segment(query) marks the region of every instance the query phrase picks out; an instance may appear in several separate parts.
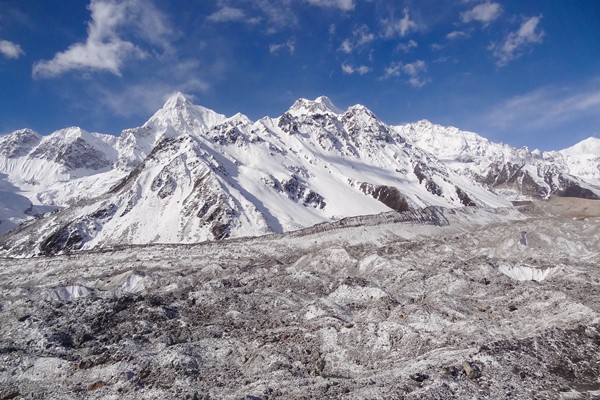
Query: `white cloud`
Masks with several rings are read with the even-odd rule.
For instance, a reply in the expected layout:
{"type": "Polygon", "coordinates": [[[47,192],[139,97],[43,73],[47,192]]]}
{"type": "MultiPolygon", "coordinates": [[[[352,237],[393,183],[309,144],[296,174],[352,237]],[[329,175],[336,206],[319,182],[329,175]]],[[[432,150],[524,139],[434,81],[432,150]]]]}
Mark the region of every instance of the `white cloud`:
{"type": "Polygon", "coordinates": [[[422,60],[418,60],[412,63],[404,64],[400,62],[396,62],[392,63],[385,68],[385,73],[380,79],[384,80],[395,77],[406,76],[407,80],[407,83],[416,88],[422,87],[430,81],[424,75],[427,71],[427,64],[422,60]]]}
{"type": "Polygon", "coordinates": [[[352,37],[344,40],[340,46],[339,51],[348,54],[352,53],[354,50],[362,48],[375,40],[375,36],[369,29],[367,25],[362,25],[355,28],[352,33],[352,37]]]}
{"type": "Polygon", "coordinates": [[[169,37],[172,33],[160,12],[149,3],[135,0],[118,1],[114,0],[92,0],[88,7],[91,12],[91,20],[88,24],[88,37],[84,43],[75,43],[66,50],[58,53],[50,60],[36,62],[33,67],[33,76],[37,78],[53,77],[72,70],[95,70],[106,71],[121,77],[121,69],[125,61],[129,59],[142,59],[148,56],[147,52],[123,37],[126,33],[147,43],[159,46],[165,51],[169,50],[169,37]]]}
{"type": "Polygon", "coordinates": [[[403,9],[403,16],[400,20],[395,20],[392,18],[387,18],[382,20],[383,30],[382,35],[386,38],[391,38],[397,35],[403,37],[413,31],[416,31],[420,29],[419,25],[413,20],[410,17],[408,8],[403,9]]]}
{"type": "Polygon", "coordinates": [[[465,32],[461,31],[455,31],[448,33],[446,36],[446,38],[450,40],[454,40],[462,38],[466,38],[469,37],[469,34],[465,32]]]}
{"type": "Polygon", "coordinates": [[[345,39],[342,43],[339,49],[340,51],[344,53],[349,54],[352,52],[353,48],[353,47],[350,40],[349,39],[345,39]]]}
{"type": "Polygon", "coordinates": [[[14,43],[6,40],[0,40],[0,54],[7,58],[12,59],[17,59],[24,54],[24,52],[20,45],[14,43]]]}
{"type": "Polygon", "coordinates": [[[356,67],[346,63],[343,63],[341,67],[343,72],[346,74],[352,74],[356,73],[360,75],[362,75],[366,74],[372,70],[367,66],[363,65],[356,67]]]}
{"type": "Polygon", "coordinates": [[[355,30],[353,33],[355,38],[356,38],[356,45],[358,46],[362,46],[372,42],[375,38],[374,34],[370,32],[367,26],[363,25],[355,30]]]}
{"type": "Polygon", "coordinates": [[[262,19],[258,17],[251,17],[247,16],[245,12],[241,9],[227,6],[224,6],[219,9],[209,16],[207,18],[208,21],[216,23],[233,22],[243,22],[252,25],[259,23],[262,19]]]}
{"type": "Polygon", "coordinates": [[[243,20],[247,17],[244,11],[240,9],[227,6],[223,6],[223,7],[213,13],[207,19],[212,22],[221,22],[238,21],[243,20]]]}
{"type": "Polygon", "coordinates": [[[409,76],[409,84],[414,87],[419,88],[425,85],[429,80],[422,76],[427,70],[426,64],[423,60],[418,60],[412,63],[406,64],[402,67],[403,72],[409,76]]]}
{"type": "Polygon", "coordinates": [[[283,49],[287,49],[290,54],[294,54],[295,50],[295,38],[291,38],[286,41],[287,42],[279,43],[274,43],[269,45],[269,50],[271,54],[275,54],[279,52],[279,51],[283,49]]]}
{"type": "Polygon", "coordinates": [[[355,6],[354,0],[306,0],[309,4],[321,7],[337,8],[343,11],[350,11],[354,10],[355,6]]]}
{"type": "Polygon", "coordinates": [[[465,23],[473,21],[477,21],[484,24],[488,24],[499,17],[502,12],[502,8],[500,4],[491,2],[485,2],[477,5],[470,10],[462,13],[461,16],[461,20],[465,23]]]}
{"type": "Polygon", "coordinates": [[[265,33],[272,34],[281,30],[296,27],[298,26],[298,18],[292,7],[292,2],[297,0],[280,0],[276,1],[270,0],[244,0],[243,2],[249,6],[258,17],[249,19],[250,23],[265,21],[259,26],[267,28],[265,33]]]}
{"type": "Polygon", "coordinates": [[[572,88],[545,87],[522,95],[516,96],[496,106],[483,116],[483,122],[499,130],[508,129],[517,126],[523,131],[541,131],[555,129],[559,126],[570,125],[592,117],[597,119],[600,114],[600,86],[597,82],[572,88]]]}
{"type": "Polygon", "coordinates": [[[419,47],[418,46],[417,42],[413,40],[409,40],[408,42],[404,43],[400,43],[396,46],[396,50],[399,51],[405,52],[406,53],[408,52],[413,48],[419,47]]]}
{"type": "Polygon", "coordinates": [[[497,44],[493,44],[488,48],[493,51],[493,54],[497,59],[496,65],[503,66],[522,55],[523,49],[531,45],[541,43],[545,34],[544,31],[538,28],[541,16],[535,16],[524,21],[518,30],[510,33],[502,43],[497,44]]]}
{"type": "Polygon", "coordinates": [[[385,68],[385,72],[381,79],[388,79],[394,77],[398,77],[401,75],[402,69],[402,63],[396,62],[397,63],[392,63],[387,67],[385,68]]]}

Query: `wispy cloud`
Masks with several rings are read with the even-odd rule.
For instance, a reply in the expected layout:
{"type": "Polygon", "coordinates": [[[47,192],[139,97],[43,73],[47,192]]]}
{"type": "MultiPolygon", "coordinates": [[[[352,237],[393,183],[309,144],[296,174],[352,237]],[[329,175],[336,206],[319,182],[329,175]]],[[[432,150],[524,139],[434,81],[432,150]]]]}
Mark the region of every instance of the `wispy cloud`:
{"type": "Polygon", "coordinates": [[[53,77],[72,70],[92,71],[96,70],[109,72],[120,77],[123,64],[130,59],[143,59],[150,55],[131,41],[124,38],[126,34],[147,44],[160,47],[164,51],[169,50],[169,38],[172,34],[162,14],[148,2],[133,0],[120,1],[112,0],[92,0],[88,7],[91,12],[91,20],[88,24],[88,36],[85,42],[72,44],[67,50],[57,53],[52,60],[36,62],[33,67],[33,76],[37,78],[46,78],[53,77]]]}
{"type": "Polygon", "coordinates": [[[17,59],[23,55],[24,55],[24,51],[22,50],[21,46],[12,42],[5,40],[0,40],[0,54],[7,58],[12,59],[17,59]]]}
{"type": "Polygon", "coordinates": [[[224,5],[216,11],[207,17],[207,20],[214,23],[239,22],[246,23],[252,25],[259,23],[262,19],[259,17],[253,17],[247,16],[246,12],[240,8],[237,8],[224,5]]]}
{"type": "Polygon", "coordinates": [[[427,71],[427,67],[425,62],[421,60],[418,60],[412,63],[406,64],[403,66],[403,70],[409,77],[408,83],[413,87],[420,88],[430,81],[422,75],[427,71]]]}
{"type": "Polygon", "coordinates": [[[422,60],[418,60],[414,62],[405,64],[400,62],[395,62],[388,65],[385,69],[384,75],[380,79],[384,80],[387,79],[404,76],[407,78],[407,83],[416,88],[420,88],[427,84],[430,80],[425,75],[427,68],[426,62],[422,60]]]}
{"type": "MultiPolygon", "coordinates": [[[[157,110],[162,104],[165,97],[176,91],[188,93],[195,92],[207,92],[210,88],[209,83],[198,77],[198,71],[202,65],[197,61],[190,60],[186,61],[179,61],[171,65],[165,65],[159,71],[155,71],[151,81],[142,79],[114,88],[109,88],[96,83],[89,87],[90,97],[98,101],[103,106],[102,110],[108,110],[116,115],[126,117],[137,115],[147,115],[157,110]]],[[[96,103],[88,107],[94,111],[99,110],[96,103]]]]}
{"type": "Polygon", "coordinates": [[[392,17],[381,19],[382,29],[382,35],[386,38],[391,38],[397,36],[404,37],[410,33],[410,32],[419,30],[420,28],[419,24],[413,20],[410,16],[409,9],[405,8],[403,11],[403,17],[397,20],[392,17]]]}
{"type": "Polygon", "coordinates": [[[485,2],[477,5],[471,9],[462,13],[461,18],[462,22],[467,23],[474,21],[480,22],[485,25],[488,24],[496,19],[500,16],[502,12],[502,8],[499,3],[489,2],[485,2]]]}
{"type": "Polygon", "coordinates": [[[413,40],[409,40],[408,42],[403,43],[399,43],[396,47],[396,51],[400,51],[406,53],[410,51],[412,49],[418,47],[418,46],[417,42],[413,40]]]}
{"type": "Polygon", "coordinates": [[[238,21],[246,19],[246,15],[243,9],[226,6],[224,6],[219,9],[206,18],[212,22],[223,22],[238,21]]]}
{"type": "Polygon", "coordinates": [[[363,65],[356,67],[352,65],[347,63],[343,63],[341,67],[342,71],[346,74],[357,74],[362,75],[366,74],[371,71],[371,70],[372,69],[367,66],[363,65]]]}
{"type": "Polygon", "coordinates": [[[291,38],[286,41],[287,42],[279,43],[273,43],[269,45],[269,50],[271,54],[275,54],[282,50],[287,50],[290,54],[294,54],[295,50],[295,38],[291,38]]]}
{"type": "Polygon", "coordinates": [[[294,28],[298,26],[298,18],[294,10],[293,4],[293,0],[280,0],[276,1],[270,0],[238,0],[238,3],[246,5],[248,10],[245,11],[245,15],[253,15],[246,20],[251,24],[258,22],[262,22],[258,26],[265,29],[266,34],[272,34],[285,29],[294,28]]]}
{"type": "Polygon", "coordinates": [[[390,64],[385,68],[385,72],[381,79],[385,80],[394,77],[398,77],[400,76],[402,72],[402,68],[403,64],[400,62],[394,62],[390,64]]]}
{"type": "Polygon", "coordinates": [[[592,117],[598,118],[600,114],[600,84],[596,83],[587,83],[579,87],[562,88],[551,86],[538,89],[512,98],[494,107],[483,116],[483,120],[494,128],[502,130],[507,129],[512,129],[517,126],[523,131],[544,130],[556,129],[557,127],[573,123],[592,117]]]}
{"type": "Polygon", "coordinates": [[[468,38],[469,36],[469,34],[463,31],[452,31],[446,35],[446,38],[450,40],[456,40],[462,38],[468,38]]]}
{"type": "Polygon", "coordinates": [[[355,0],[306,0],[309,4],[321,7],[337,8],[343,11],[350,11],[354,10],[355,6],[355,0]]]}
{"type": "Polygon", "coordinates": [[[541,43],[545,34],[543,30],[538,28],[542,16],[534,16],[524,21],[518,30],[510,33],[508,35],[503,42],[490,45],[489,49],[493,51],[493,55],[497,58],[496,64],[499,66],[504,66],[514,59],[518,58],[522,55],[524,50],[531,46],[531,45],[541,43]]]}
{"type": "Polygon", "coordinates": [[[375,40],[375,36],[369,29],[367,25],[362,25],[355,28],[352,33],[352,37],[344,40],[338,50],[344,53],[349,54],[356,50],[364,47],[375,40]]]}

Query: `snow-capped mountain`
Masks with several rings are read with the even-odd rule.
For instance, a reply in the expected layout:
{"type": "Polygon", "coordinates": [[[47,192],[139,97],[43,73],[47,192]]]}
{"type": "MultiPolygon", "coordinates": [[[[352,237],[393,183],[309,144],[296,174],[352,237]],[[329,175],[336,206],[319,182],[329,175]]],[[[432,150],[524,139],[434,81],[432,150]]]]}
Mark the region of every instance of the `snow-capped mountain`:
{"type": "Polygon", "coordinates": [[[0,215],[4,227],[10,228],[34,213],[34,206],[52,206],[61,209],[18,228],[0,240],[2,247],[12,254],[53,254],[73,249],[129,244],[190,242],[288,231],[346,217],[393,210],[400,211],[434,205],[447,207],[476,206],[498,207],[511,205],[509,201],[495,190],[506,187],[540,197],[563,190],[567,181],[595,195],[600,189],[568,174],[563,163],[556,163],[535,152],[492,143],[477,135],[422,122],[400,127],[387,126],[364,106],[357,105],[341,111],[326,96],[313,100],[299,99],[280,118],[264,118],[254,122],[241,114],[228,117],[193,104],[183,94],[176,94],[141,127],[126,130],[118,137],[89,133],[77,128],[68,128],[44,137],[30,131],[19,131],[0,139],[0,191],[21,197],[5,200],[5,208],[18,211],[0,215]],[[544,176],[533,183],[548,190],[530,190],[527,177],[544,176]]]}
{"type": "Polygon", "coordinates": [[[504,144],[494,143],[474,133],[433,124],[428,121],[419,122],[395,127],[396,131],[407,138],[412,144],[433,154],[445,165],[459,174],[468,176],[507,198],[514,200],[526,198],[547,198],[551,195],[556,195],[599,199],[600,193],[600,148],[597,144],[600,140],[591,138],[568,149],[558,152],[541,152],[537,150],[531,151],[526,147],[518,149],[504,144]]]}
{"type": "Polygon", "coordinates": [[[600,139],[598,138],[591,137],[580,142],[573,146],[558,152],[564,158],[564,163],[571,174],[583,178],[600,186],[600,139]]]}

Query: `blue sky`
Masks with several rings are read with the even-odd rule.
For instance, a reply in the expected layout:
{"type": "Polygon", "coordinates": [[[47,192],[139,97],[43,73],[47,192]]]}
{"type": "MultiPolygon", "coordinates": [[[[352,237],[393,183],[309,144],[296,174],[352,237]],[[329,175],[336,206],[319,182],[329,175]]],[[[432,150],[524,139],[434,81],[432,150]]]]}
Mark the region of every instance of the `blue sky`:
{"type": "Polygon", "coordinates": [[[599,0],[558,1],[429,0],[409,1],[355,0],[46,0],[0,0],[0,134],[28,126],[43,134],[75,124],[91,131],[118,134],[122,129],[141,125],[175,90],[194,96],[194,102],[228,115],[241,111],[252,119],[282,114],[298,97],[313,98],[326,94],[341,108],[361,102],[387,123],[396,124],[424,119],[476,132],[495,141],[545,150],[563,148],[590,136],[600,136],[600,6],[599,0]]]}

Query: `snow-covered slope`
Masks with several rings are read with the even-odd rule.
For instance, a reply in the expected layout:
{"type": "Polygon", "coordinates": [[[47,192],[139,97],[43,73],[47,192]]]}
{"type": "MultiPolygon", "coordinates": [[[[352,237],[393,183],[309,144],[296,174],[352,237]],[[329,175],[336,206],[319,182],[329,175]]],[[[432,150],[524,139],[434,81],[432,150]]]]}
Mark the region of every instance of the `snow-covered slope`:
{"type": "Polygon", "coordinates": [[[71,204],[82,198],[90,198],[102,193],[102,188],[108,183],[117,181],[124,174],[112,169],[117,157],[116,143],[117,137],[88,132],[76,127],[71,127],[57,131],[47,136],[42,136],[31,130],[21,130],[0,138],[0,176],[3,204],[0,213],[0,232],[5,232],[32,216],[71,204]]]}
{"type": "Polygon", "coordinates": [[[563,158],[569,172],[574,175],[581,177],[600,186],[600,139],[598,138],[591,137],[578,143],[571,147],[558,152],[563,158]]]}
{"type": "Polygon", "coordinates": [[[323,95],[315,100],[299,99],[280,117],[252,121],[241,113],[228,117],[192,103],[178,92],[141,127],[126,130],[118,137],[89,133],[77,128],[68,128],[44,137],[30,131],[19,131],[0,139],[0,172],[15,194],[30,201],[10,201],[20,209],[11,217],[12,225],[29,216],[22,207],[49,205],[65,208],[17,229],[2,239],[2,247],[13,254],[54,253],[75,249],[131,243],[180,243],[288,231],[342,218],[394,210],[401,211],[429,206],[457,207],[466,206],[502,207],[511,205],[500,188],[542,196],[562,190],[572,182],[593,194],[594,188],[563,172],[565,163],[553,163],[539,154],[490,142],[475,134],[433,125],[425,121],[401,127],[389,127],[365,107],[358,104],[342,111],[323,95]]]}
{"type": "Polygon", "coordinates": [[[433,154],[452,170],[464,176],[468,176],[485,185],[497,193],[514,200],[536,197],[547,198],[552,194],[600,199],[600,186],[598,178],[598,152],[595,157],[588,152],[594,152],[594,141],[584,142],[564,151],[542,153],[536,150],[532,151],[525,147],[518,149],[504,144],[494,143],[474,133],[462,131],[456,128],[436,125],[425,121],[394,127],[396,131],[407,138],[411,143],[433,154]]]}

